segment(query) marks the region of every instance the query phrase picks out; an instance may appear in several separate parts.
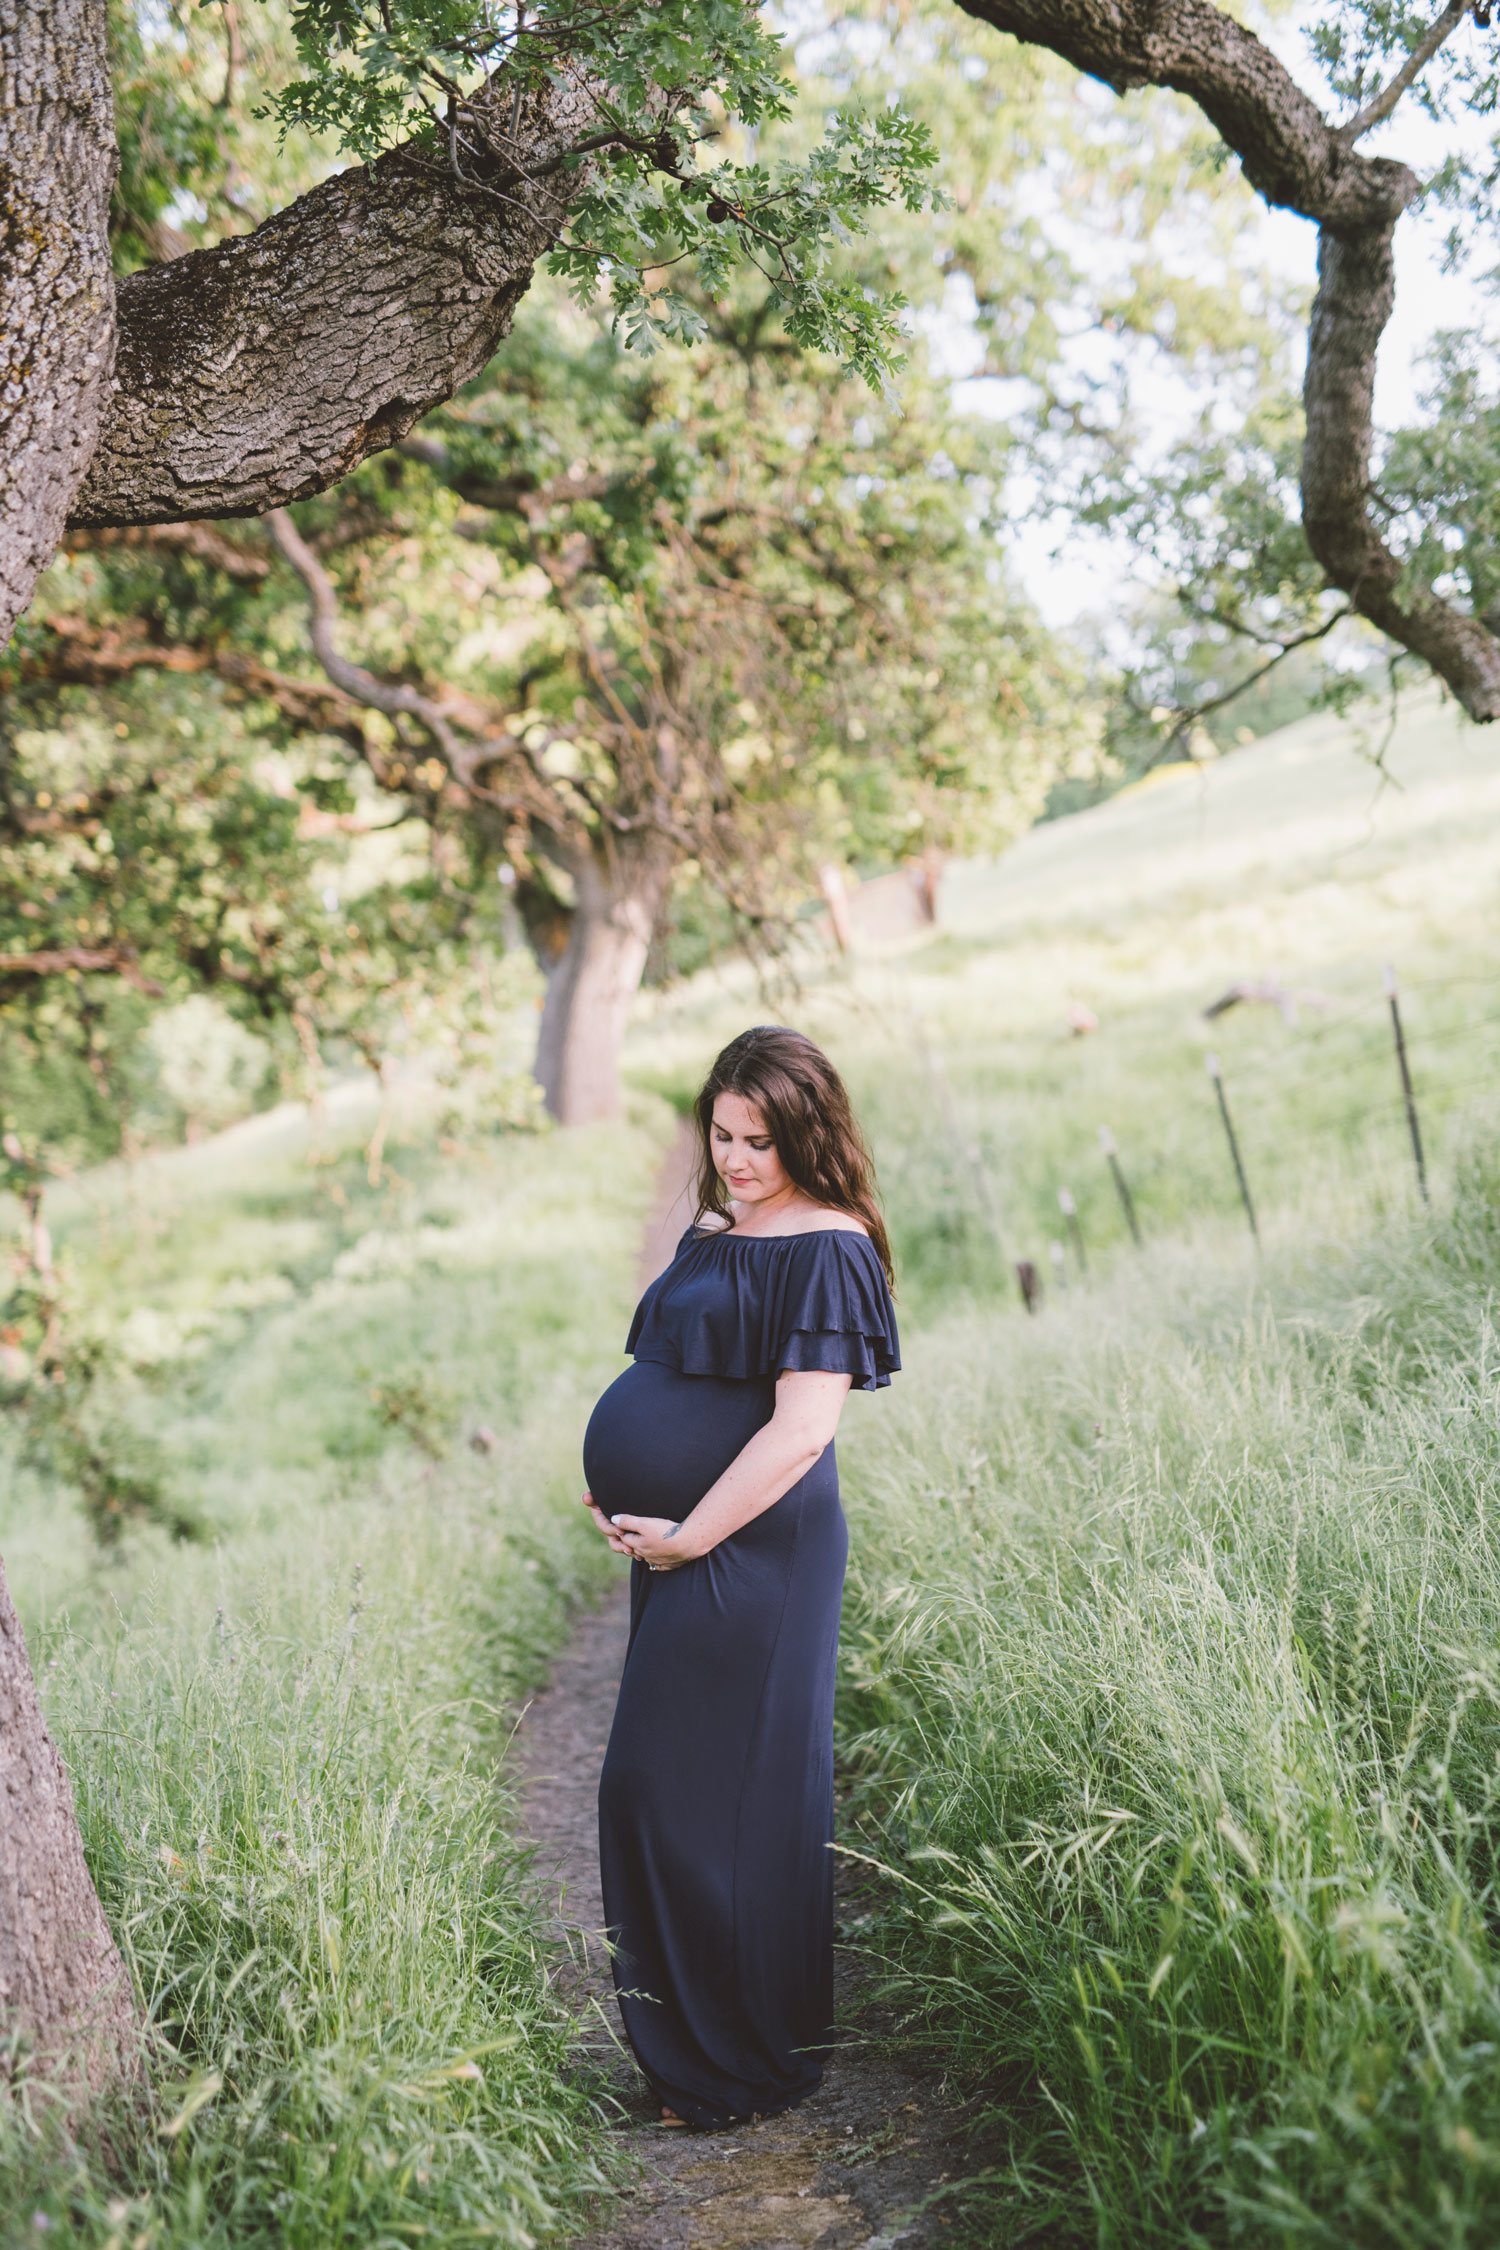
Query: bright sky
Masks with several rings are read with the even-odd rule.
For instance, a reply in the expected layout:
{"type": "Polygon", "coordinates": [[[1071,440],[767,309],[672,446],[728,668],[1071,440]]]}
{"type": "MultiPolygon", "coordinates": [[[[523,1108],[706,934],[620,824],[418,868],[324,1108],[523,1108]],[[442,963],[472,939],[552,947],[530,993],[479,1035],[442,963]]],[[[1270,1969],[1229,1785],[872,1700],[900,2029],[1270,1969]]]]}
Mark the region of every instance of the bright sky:
{"type": "MultiPolygon", "coordinates": [[[[1494,297],[1486,297],[1469,275],[1443,273],[1444,214],[1407,216],[1397,230],[1397,306],[1379,351],[1375,405],[1378,424],[1393,428],[1418,418],[1424,355],[1440,329],[1477,326],[1494,317],[1494,297]]],[[[1059,627],[1085,616],[1106,614],[1119,603],[1122,577],[1140,579],[1141,564],[1129,546],[1097,533],[1068,528],[1059,545],[1059,531],[1031,523],[1019,529],[1011,550],[1022,582],[1048,622],[1059,627]]],[[[1454,128],[1438,128],[1409,101],[1360,145],[1370,153],[1397,155],[1421,172],[1434,168],[1454,144],[1454,128]]],[[[1289,213],[1265,211],[1259,241],[1273,269],[1310,290],[1315,280],[1317,237],[1314,225],[1289,213]]],[[[1014,385],[962,380],[967,345],[962,303],[954,302],[935,339],[956,377],[956,398],[973,411],[1003,417],[1014,409],[1014,385]]],[[[1306,89],[1316,95],[1320,82],[1299,28],[1311,11],[1305,8],[1277,23],[1256,26],[1306,89]]],[[[1465,136],[1478,150],[1488,139],[1475,119],[1465,136]]],[[[1171,396],[1163,392],[1163,437],[1170,440],[1171,396]]]]}

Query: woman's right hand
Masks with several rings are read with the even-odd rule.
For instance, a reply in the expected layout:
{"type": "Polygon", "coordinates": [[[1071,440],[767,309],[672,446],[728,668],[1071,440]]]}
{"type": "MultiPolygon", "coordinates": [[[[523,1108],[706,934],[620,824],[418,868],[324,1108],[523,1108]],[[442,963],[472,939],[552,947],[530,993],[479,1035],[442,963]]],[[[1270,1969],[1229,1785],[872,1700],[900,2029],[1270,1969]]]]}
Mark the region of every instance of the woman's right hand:
{"type": "Polygon", "coordinates": [[[634,1559],[633,1550],[621,1536],[604,1513],[599,1508],[589,1491],[582,1493],[582,1502],[589,1510],[595,1524],[613,1551],[634,1559]]]}

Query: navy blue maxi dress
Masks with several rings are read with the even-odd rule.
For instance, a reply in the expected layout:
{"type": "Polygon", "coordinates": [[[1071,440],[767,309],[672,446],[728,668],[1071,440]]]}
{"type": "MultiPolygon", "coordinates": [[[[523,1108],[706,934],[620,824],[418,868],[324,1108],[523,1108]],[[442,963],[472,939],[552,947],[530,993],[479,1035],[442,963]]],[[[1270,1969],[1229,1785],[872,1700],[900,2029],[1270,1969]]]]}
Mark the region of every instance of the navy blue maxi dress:
{"type": "MultiPolygon", "coordinates": [[[[657,2095],[690,2124],[713,2127],[794,2107],[818,2085],[832,2026],[832,1723],[836,1654],[847,1539],[832,1443],[810,1472],[772,1507],[699,1559],[662,1573],[633,1562],[629,1646],[599,1791],[602,1891],[622,2017],[635,2055],[657,2095]]],[[[626,1347],[635,1360],[599,1400],[584,1438],[588,1488],[604,1512],[684,1518],[773,1412],[776,1376],[785,1369],[845,1372],[865,1391],[886,1385],[900,1363],[894,1315],[879,1259],[864,1234],[829,1229],[782,1237],[689,1231],[637,1310],[626,1347]]]]}

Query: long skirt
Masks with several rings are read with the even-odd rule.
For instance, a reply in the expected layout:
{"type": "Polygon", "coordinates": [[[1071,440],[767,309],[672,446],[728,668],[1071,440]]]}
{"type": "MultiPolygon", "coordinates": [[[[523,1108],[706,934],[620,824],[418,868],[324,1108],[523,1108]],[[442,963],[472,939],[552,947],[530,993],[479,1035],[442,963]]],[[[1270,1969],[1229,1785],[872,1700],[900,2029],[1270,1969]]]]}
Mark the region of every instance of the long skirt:
{"type": "MultiPolygon", "coordinates": [[[[630,1641],[599,1790],[603,1900],[623,2021],[638,2062],[659,2097],[693,2125],[716,2126],[793,2107],[818,2085],[832,2024],[832,1717],[839,1616],[847,1547],[833,1445],[776,1505],[700,1559],[665,1573],[632,1565],[630,1641]]],[[[595,1499],[607,1511],[683,1517],[773,1411],[774,1382],[686,1375],[640,1360],[600,1399],[585,1442],[585,1467],[595,1499]]]]}

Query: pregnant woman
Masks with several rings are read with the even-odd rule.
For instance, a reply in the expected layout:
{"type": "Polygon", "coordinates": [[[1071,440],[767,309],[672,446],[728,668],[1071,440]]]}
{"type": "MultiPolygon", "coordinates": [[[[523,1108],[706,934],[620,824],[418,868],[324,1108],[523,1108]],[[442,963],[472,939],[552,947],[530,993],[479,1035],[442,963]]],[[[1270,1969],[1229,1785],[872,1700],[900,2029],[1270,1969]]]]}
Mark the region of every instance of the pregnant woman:
{"type": "Polygon", "coordinates": [[[848,1545],[832,1441],[849,1387],[881,1388],[899,1366],[887,1240],[874,1195],[871,1163],[837,1072],[810,1039],[784,1028],[746,1031],[720,1054],[695,1105],[702,1146],[697,1219],[638,1308],[627,1344],[635,1362],[598,1401],[585,1438],[586,1501],[613,1548],[632,1557],[630,1641],[599,1792],[602,1890],[624,2027],[667,2123],[713,2128],[795,2107],[818,2085],[832,2024],[832,1715],[840,1601],[848,1545]]]}

